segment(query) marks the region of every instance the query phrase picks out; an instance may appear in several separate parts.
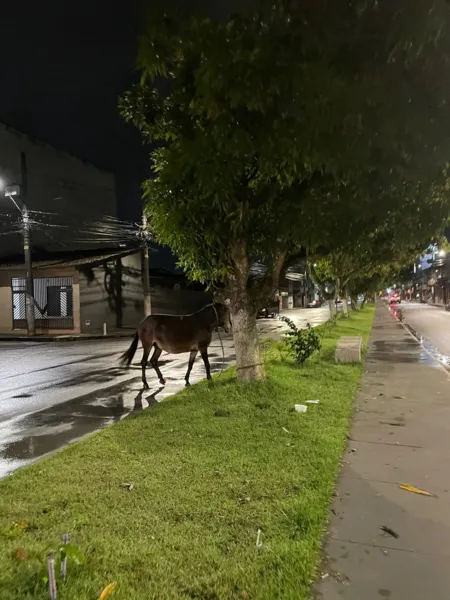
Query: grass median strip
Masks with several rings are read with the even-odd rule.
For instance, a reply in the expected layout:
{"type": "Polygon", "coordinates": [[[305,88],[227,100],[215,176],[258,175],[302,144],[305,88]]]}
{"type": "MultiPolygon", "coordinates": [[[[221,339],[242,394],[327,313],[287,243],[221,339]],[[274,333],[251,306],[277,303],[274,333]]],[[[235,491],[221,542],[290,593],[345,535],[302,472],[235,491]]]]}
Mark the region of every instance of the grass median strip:
{"type": "Polygon", "coordinates": [[[294,368],[271,352],[267,361],[268,381],[244,386],[236,384],[232,368],[213,384],[201,383],[136,416],[130,418],[25,469],[0,482],[0,596],[1,600],[48,599],[48,586],[45,582],[47,552],[59,548],[62,533],[69,533],[71,543],[85,554],[84,565],[68,564],[66,582],[57,584],[59,600],[95,599],[110,582],[118,582],[111,598],[127,600],[234,599],[306,599],[320,550],[324,526],[362,365],[334,365],[332,354],[338,338],[343,335],[362,335],[366,343],[374,314],[371,308],[353,314],[350,320],[341,319],[325,338],[323,356],[308,361],[303,368],[294,368]],[[294,405],[317,399],[321,403],[309,405],[306,414],[295,413],[294,405]]]}

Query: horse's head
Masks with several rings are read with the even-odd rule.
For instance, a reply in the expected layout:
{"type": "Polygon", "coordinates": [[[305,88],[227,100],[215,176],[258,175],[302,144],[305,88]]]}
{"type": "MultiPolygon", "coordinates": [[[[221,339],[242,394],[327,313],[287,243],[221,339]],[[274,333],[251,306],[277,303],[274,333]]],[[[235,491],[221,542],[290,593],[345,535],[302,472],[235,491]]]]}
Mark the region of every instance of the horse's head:
{"type": "Polygon", "coordinates": [[[230,332],[232,328],[231,317],[228,305],[220,303],[215,303],[214,305],[217,316],[217,326],[223,328],[227,334],[230,332]]]}

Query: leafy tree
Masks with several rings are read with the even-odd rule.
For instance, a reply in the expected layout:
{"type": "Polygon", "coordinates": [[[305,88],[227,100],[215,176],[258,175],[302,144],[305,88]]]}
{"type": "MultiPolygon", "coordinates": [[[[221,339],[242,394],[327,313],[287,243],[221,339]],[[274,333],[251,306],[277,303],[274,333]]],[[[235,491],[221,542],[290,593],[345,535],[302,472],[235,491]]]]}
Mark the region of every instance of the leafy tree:
{"type": "Polygon", "coordinates": [[[192,278],[211,283],[220,280],[230,301],[239,377],[245,381],[265,376],[257,340],[256,317],[258,308],[277,287],[281,271],[306,248],[315,251],[320,247],[335,260],[350,256],[349,248],[369,248],[375,237],[400,225],[405,244],[419,231],[422,237],[434,234],[448,215],[447,172],[450,156],[446,132],[449,122],[447,103],[449,73],[447,25],[448,7],[443,0],[431,4],[416,0],[399,0],[395,3],[380,3],[373,0],[306,0],[263,4],[259,10],[218,21],[210,18],[177,19],[166,15],[150,22],[141,40],[138,66],[142,74],[140,83],[127,92],[120,103],[123,116],[138,127],[146,139],[158,144],[151,154],[156,177],[145,183],[147,211],[159,241],[172,247],[192,278]],[[267,267],[259,277],[252,277],[250,267],[258,259],[267,267]]]}
{"type": "MultiPolygon", "coordinates": [[[[415,259],[428,246],[430,239],[427,234],[423,240],[420,233],[416,235],[416,239],[412,239],[409,230],[411,225],[408,221],[406,228],[403,224],[396,224],[391,231],[386,224],[382,232],[373,233],[361,239],[357,245],[349,246],[342,245],[325,257],[315,258],[316,262],[312,265],[311,270],[316,281],[323,287],[326,281],[332,282],[335,287],[335,298],[341,294],[346,299],[349,295],[352,299],[352,307],[356,308],[356,299],[359,294],[367,295],[380,289],[384,283],[400,272],[405,266],[409,266],[415,259]]],[[[344,301],[343,308],[344,314],[348,317],[348,304],[344,301]]],[[[330,310],[332,314],[335,310],[335,302],[330,301],[330,310]]]]}

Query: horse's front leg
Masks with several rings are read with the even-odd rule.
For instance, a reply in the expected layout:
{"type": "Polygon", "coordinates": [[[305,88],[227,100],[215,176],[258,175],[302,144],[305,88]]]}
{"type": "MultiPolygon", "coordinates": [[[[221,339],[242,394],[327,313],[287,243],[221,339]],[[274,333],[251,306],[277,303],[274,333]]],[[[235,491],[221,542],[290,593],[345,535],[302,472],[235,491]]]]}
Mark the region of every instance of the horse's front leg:
{"type": "Polygon", "coordinates": [[[166,381],[161,372],[158,365],[158,360],[162,352],[162,351],[159,347],[155,345],[155,349],[150,361],[151,366],[153,367],[156,372],[159,379],[159,382],[163,385],[165,385],[166,381]]]}
{"type": "Polygon", "coordinates": [[[144,345],[144,351],[143,356],[141,361],[142,373],[142,380],[144,389],[149,389],[149,388],[146,377],[146,369],[147,365],[148,357],[150,353],[150,347],[148,348],[147,349],[144,345]]]}
{"type": "Polygon", "coordinates": [[[204,348],[200,350],[200,351],[202,359],[203,359],[206,371],[207,380],[211,380],[212,379],[210,365],[208,355],[207,348],[204,348]]]}
{"type": "Polygon", "coordinates": [[[185,377],[186,385],[186,386],[190,386],[189,378],[198,352],[197,350],[194,350],[190,352],[188,367],[188,369],[185,377]]]}

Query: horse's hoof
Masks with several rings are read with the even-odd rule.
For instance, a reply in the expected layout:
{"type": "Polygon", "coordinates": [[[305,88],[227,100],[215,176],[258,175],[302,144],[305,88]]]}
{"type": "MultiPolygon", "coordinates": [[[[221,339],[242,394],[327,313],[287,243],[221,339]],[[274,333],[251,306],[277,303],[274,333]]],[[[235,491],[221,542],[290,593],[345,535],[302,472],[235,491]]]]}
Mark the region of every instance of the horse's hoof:
{"type": "Polygon", "coordinates": [[[165,378],[161,378],[160,381],[161,385],[165,385],[166,384],[166,380],[165,378]]]}
{"type": "Polygon", "coordinates": [[[143,388],[145,390],[146,390],[150,389],[148,384],[146,383],[144,383],[143,388]]]}
{"type": "Polygon", "coordinates": [[[186,387],[190,387],[191,385],[189,381],[186,381],[185,385],[186,387]]]}

